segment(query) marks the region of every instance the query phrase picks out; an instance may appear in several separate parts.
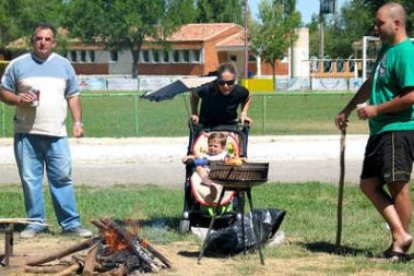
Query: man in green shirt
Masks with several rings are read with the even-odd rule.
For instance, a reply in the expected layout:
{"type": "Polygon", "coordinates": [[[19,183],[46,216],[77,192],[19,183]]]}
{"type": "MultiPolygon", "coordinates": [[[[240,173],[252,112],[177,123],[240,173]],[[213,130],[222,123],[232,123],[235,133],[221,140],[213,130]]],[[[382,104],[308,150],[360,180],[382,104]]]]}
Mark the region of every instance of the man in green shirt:
{"type": "Polygon", "coordinates": [[[392,242],[389,248],[381,254],[384,258],[401,259],[407,257],[407,253],[412,243],[412,237],[409,230],[412,210],[409,185],[414,155],[414,45],[408,38],[406,32],[406,14],[404,9],[399,3],[391,2],[380,7],[376,13],[375,30],[384,44],[377,58],[372,75],[367,79],[351,100],[335,118],[336,126],[343,131],[347,126],[347,120],[351,112],[356,108],[358,117],[363,120],[369,119],[370,135],[367,143],[361,176],[360,187],[389,225],[391,233],[392,242]],[[389,193],[383,188],[386,184],[389,193]],[[369,105],[363,103],[369,100],[369,105]]]}

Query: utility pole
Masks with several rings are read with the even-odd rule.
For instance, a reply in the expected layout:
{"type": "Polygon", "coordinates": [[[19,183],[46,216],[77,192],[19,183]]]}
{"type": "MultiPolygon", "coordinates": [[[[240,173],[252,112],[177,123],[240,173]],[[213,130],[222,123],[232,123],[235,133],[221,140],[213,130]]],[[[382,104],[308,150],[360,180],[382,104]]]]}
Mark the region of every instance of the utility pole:
{"type": "Polygon", "coordinates": [[[320,0],[320,4],[319,21],[319,59],[323,59],[324,55],[324,20],[323,12],[324,0],[320,0]]]}

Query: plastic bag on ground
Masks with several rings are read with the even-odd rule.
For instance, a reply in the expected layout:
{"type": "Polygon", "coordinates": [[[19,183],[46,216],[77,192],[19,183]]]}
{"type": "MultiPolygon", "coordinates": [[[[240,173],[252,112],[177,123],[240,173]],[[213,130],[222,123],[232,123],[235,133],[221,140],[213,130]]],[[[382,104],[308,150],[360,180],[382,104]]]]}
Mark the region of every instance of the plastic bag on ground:
{"type": "MultiPolygon", "coordinates": [[[[245,231],[245,245],[247,250],[254,249],[259,243],[263,244],[273,237],[278,229],[279,229],[286,213],[284,210],[278,209],[257,209],[247,214],[244,219],[245,231]],[[257,231],[259,241],[257,241],[253,230],[257,231]],[[255,229],[253,229],[253,224],[254,222],[255,229]]],[[[225,255],[232,255],[244,251],[243,237],[241,219],[238,219],[236,223],[232,226],[218,230],[210,234],[207,241],[207,249],[205,250],[225,255]]]]}

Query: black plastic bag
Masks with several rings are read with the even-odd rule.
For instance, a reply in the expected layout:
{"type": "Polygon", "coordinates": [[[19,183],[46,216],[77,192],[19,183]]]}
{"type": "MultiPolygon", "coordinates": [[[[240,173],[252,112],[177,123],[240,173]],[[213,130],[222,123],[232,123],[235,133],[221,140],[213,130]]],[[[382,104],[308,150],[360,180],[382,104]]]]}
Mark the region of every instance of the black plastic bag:
{"type": "MultiPolygon", "coordinates": [[[[276,209],[258,209],[253,211],[253,217],[251,212],[244,216],[245,234],[245,242],[246,250],[254,249],[258,244],[253,231],[257,231],[260,243],[263,244],[273,237],[276,232],[279,228],[283,220],[286,213],[284,210],[276,209]],[[253,229],[253,222],[255,226],[255,229],[253,229]]],[[[243,237],[241,219],[238,219],[234,225],[229,227],[218,230],[210,234],[207,241],[207,246],[206,250],[208,251],[225,255],[232,255],[244,251],[243,237]]]]}

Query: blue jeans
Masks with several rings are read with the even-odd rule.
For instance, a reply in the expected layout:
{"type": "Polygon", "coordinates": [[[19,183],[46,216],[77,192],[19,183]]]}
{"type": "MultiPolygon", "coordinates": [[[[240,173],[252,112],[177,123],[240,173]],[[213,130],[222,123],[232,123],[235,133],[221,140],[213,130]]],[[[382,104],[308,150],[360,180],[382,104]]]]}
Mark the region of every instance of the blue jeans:
{"type": "MultiPolygon", "coordinates": [[[[56,137],[40,135],[22,134],[17,133],[14,137],[14,152],[23,188],[25,205],[26,212],[29,218],[34,218],[39,219],[44,223],[46,218],[43,191],[43,178],[45,167],[54,210],[59,224],[64,230],[79,226],[80,224],[79,214],[76,207],[76,201],[71,174],[71,156],[67,137],[56,137]]],[[[46,227],[33,224],[29,226],[39,231],[43,230],[46,227]]]]}

